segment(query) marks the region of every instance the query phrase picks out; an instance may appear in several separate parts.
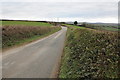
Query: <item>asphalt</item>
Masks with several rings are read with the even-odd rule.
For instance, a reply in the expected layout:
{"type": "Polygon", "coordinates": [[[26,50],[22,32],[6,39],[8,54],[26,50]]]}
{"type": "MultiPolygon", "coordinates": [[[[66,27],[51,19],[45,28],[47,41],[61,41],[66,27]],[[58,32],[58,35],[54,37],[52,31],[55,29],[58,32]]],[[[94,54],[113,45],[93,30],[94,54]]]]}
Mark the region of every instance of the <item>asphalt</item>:
{"type": "Polygon", "coordinates": [[[49,36],[44,38],[28,44],[23,46],[22,46],[3,52],[2,61],[2,77],[5,78],[50,78],[53,73],[53,72],[55,68],[56,64],[58,64],[58,63],[63,51],[64,45],[66,34],[67,28],[65,27],[61,27],[63,28],[59,31],[49,36]]]}

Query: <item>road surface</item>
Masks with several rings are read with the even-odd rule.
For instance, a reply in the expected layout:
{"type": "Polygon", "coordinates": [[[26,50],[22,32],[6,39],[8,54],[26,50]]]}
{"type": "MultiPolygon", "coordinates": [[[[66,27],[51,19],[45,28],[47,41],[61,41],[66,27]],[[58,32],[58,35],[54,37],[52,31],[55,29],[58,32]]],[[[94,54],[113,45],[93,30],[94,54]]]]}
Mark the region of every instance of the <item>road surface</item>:
{"type": "Polygon", "coordinates": [[[3,53],[2,62],[2,77],[5,78],[50,78],[55,68],[56,64],[58,64],[58,62],[62,54],[63,49],[64,45],[65,37],[67,29],[66,27],[62,27],[62,30],[59,31],[49,36],[44,38],[31,43],[17,48],[6,51],[3,53]]]}

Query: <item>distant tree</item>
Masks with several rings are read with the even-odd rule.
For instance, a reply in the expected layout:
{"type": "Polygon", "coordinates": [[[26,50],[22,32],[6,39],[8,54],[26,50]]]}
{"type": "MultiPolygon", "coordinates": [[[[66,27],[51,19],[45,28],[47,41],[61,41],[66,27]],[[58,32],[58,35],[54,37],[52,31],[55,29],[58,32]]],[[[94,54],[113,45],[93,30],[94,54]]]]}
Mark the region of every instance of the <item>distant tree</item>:
{"type": "Polygon", "coordinates": [[[76,21],[75,20],[74,25],[77,25],[79,23],[76,21]]]}

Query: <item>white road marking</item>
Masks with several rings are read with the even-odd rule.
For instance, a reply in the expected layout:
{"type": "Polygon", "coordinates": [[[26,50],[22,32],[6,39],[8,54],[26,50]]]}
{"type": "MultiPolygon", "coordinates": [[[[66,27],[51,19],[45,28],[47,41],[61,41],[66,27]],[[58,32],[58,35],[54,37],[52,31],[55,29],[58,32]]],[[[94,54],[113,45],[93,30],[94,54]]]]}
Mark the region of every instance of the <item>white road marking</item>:
{"type": "Polygon", "coordinates": [[[15,63],[15,61],[11,62],[7,62],[2,65],[4,66],[11,65],[15,63]]]}
{"type": "Polygon", "coordinates": [[[11,65],[15,63],[15,61],[10,63],[11,65]]]}
{"type": "Polygon", "coordinates": [[[60,33],[54,37],[55,39],[61,35],[63,33],[60,33]]]}

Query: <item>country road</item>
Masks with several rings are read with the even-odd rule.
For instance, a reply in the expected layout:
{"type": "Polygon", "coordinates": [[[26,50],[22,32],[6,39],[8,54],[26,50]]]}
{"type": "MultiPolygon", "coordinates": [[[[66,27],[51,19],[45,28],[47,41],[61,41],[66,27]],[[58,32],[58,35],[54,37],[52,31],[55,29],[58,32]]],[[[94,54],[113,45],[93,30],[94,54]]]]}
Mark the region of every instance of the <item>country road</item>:
{"type": "Polygon", "coordinates": [[[50,78],[54,73],[56,66],[60,60],[60,58],[62,54],[64,46],[65,39],[67,28],[65,27],[61,27],[63,28],[59,31],[49,36],[39,40],[33,42],[26,45],[15,48],[7,51],[3,52],[2,61],[2,77],[5,78],[50,78]]]}

